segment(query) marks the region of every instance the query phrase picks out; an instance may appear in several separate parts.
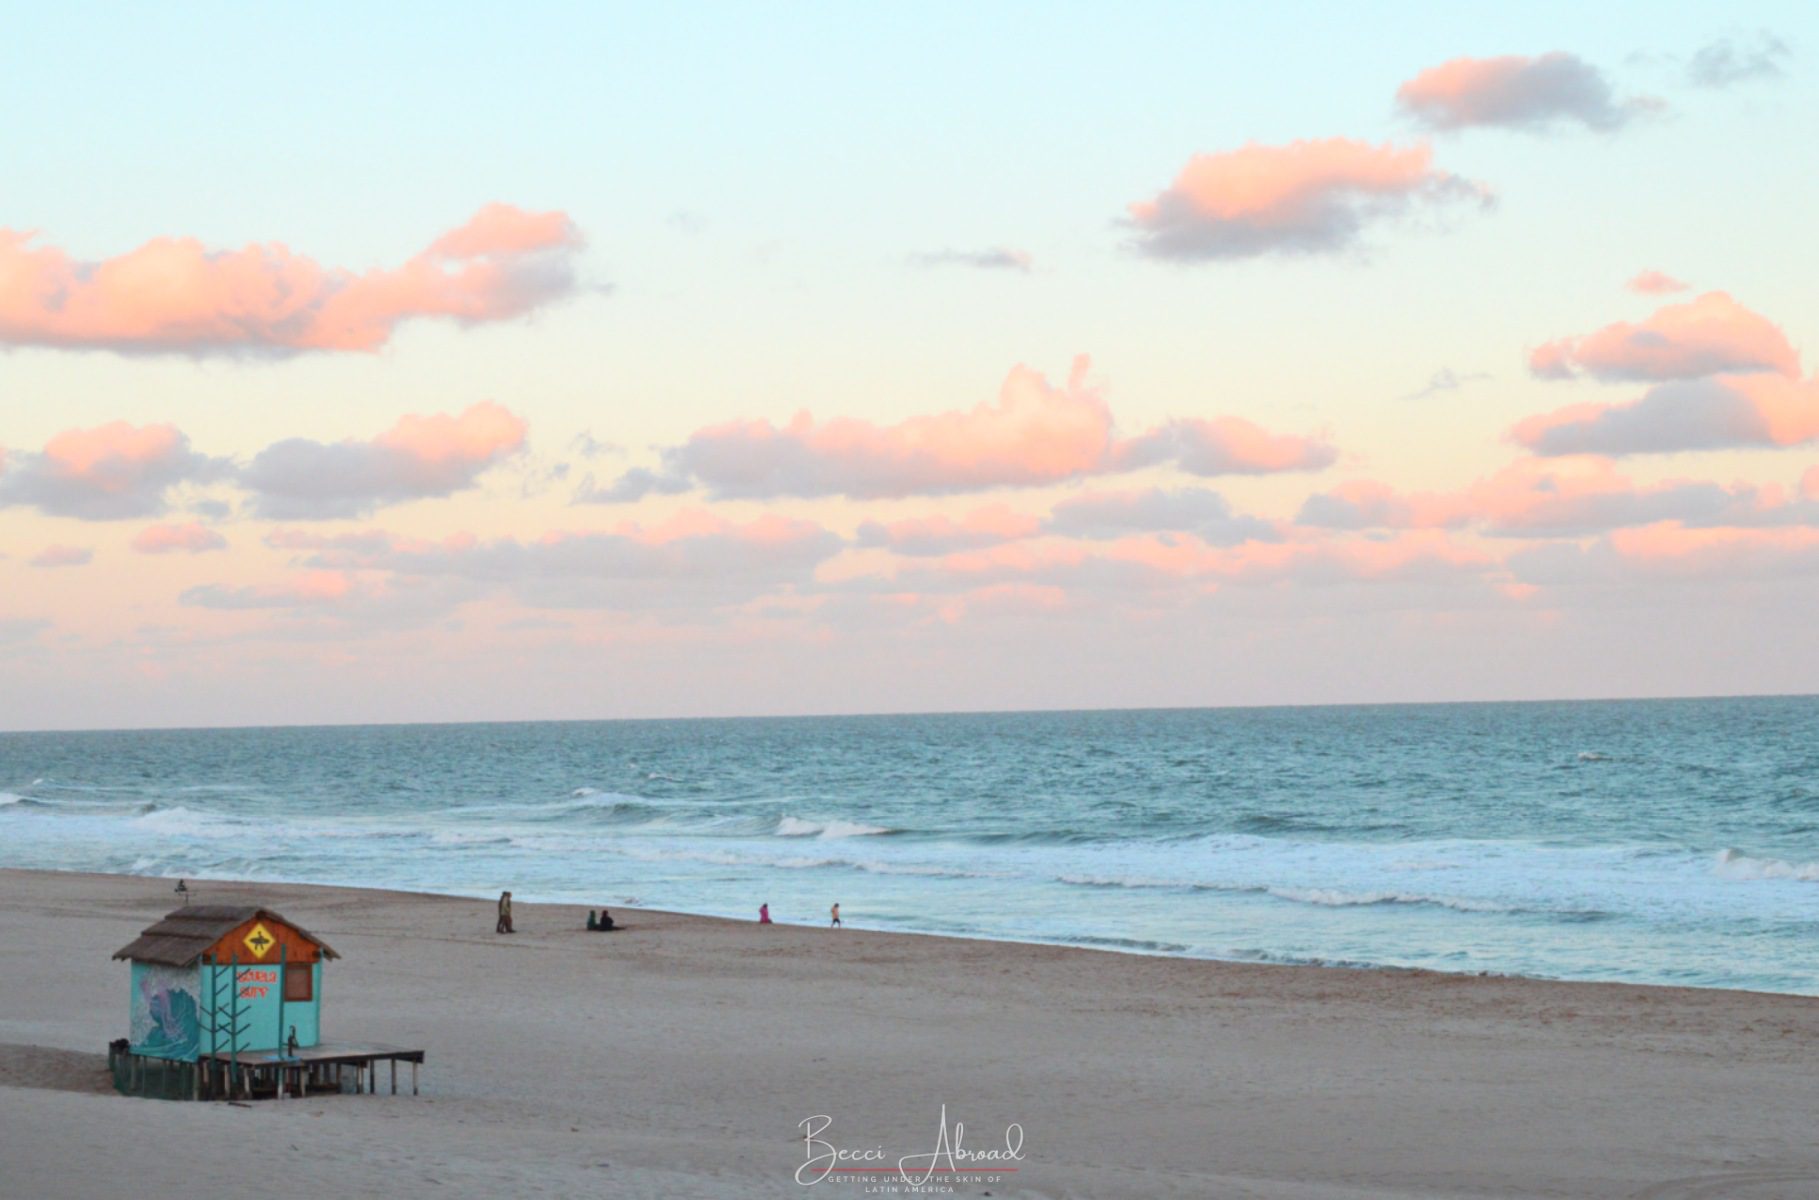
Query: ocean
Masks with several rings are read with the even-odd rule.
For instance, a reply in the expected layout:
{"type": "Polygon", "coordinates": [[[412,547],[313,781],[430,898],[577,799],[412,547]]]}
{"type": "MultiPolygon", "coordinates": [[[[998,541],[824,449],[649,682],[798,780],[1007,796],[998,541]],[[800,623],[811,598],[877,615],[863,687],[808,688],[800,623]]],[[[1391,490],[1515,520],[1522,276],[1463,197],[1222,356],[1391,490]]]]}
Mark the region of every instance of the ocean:
{"type": "Polygon", "coordinates": [[[1241,961],[1399,967],[1819,994],[1819,697],[0,734],[0,866],[184,876],[206,897],[210,878],[328,883],[613,906],[636,905],[751,919],[764,902],[780,922],[822,923],[837,900],[848,925],[1241,961]]]}

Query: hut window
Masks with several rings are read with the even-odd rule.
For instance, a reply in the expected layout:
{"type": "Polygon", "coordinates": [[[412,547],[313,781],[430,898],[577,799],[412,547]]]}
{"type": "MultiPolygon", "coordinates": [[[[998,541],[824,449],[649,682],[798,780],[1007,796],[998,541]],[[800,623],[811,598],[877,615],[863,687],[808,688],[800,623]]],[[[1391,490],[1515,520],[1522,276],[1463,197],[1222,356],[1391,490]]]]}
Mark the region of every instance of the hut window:
{"type": "Polygon", "coordinates": [[[312,967],[308,964],[287,964],[284,973],[284,993],[283,997],[286,1002],[299,1001],[309,1001],[313,999],[313,988],[312,967]]]}

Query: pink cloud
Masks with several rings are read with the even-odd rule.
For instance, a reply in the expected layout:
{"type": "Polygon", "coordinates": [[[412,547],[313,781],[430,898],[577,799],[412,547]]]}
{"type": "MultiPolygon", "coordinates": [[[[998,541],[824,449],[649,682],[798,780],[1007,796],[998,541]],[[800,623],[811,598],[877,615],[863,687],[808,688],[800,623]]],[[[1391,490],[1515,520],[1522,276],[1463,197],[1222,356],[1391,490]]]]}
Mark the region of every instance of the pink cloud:
{"type": "Polygon", "coordinates": [[[1001,504],[977,509],[957,519],[942,515],[886,522],[866,521],[859,527],[856,542],[861,547],[885,548],[904,555],[941,555],[961,550],[990,546],[1037,536],[1042,524],[1035,516],[1016,512],[1001,504]]]}
{"type": "Polygon", "coordinates": [[[1056,388],[1034,369],[1019,365],[1006,377],[996,400],[972,408],[913,417],[890,426],[850,417],[818,421],[804,411],[782,427],[765,420],[737,421],[700,430],[681,445],[662,449],[660,470],[633,469],[609,487],[583,489],[580,500],[611,503],[704,488],[720,500],[841,495],[867,499],[944,494],[1052,484],[1086,476],[1171,464],[1192,474],[1255,474],[1320,468],[1333,461],[1337,452],[1320,439],[1273,434],[1237,417],[1178,420],[1126,441],[1117,437],[1111,412],[1099,390],[1087,383],[1088,358],[1075,360],[1066,384],[1056,388]]]}
{"type": "Polygon", "coordinates": [[[41,568],[56,568],[86,565],[92,561],[93,553],[89,548],[64,545],[52,545],[46,547],[28,560],[31,566],[41,568]]]}
{"type": "Polygon", "coordinates": [[[1057,503],[1043,529],[1053,535],[1094,539],[1117,539],[1140,533],[1187,533],[1211,545],[1233,545],[1249,540],[1273,541],[1281,538],[1273,523],[1236,513],[1220,493],[1204,488],[1173,490],[1156,488],[1139,491],[1091,492],[1057,503]]]}
{"type": "Polygon", "coordinates": [[[1701,525],[1756,525],[1803,519],[1805,515],[1775,504],[1776,495],[1745,485],[1726,487],[1706,481],[1675,480],[1642,487],[1619,473],[1608,459],[1580,459],[1568,466],[1540,459],[1522,459],[1457,493],[1400,494],[1381,482],[1355,481],[1307,499],[1297,519],[1307,526],[1350,530],[1478,527],[1490,535],[1538,538],[1574,537],[1667,521],[1701,525]]]}
{"type": "Polygon", "coordinates": [[[1663,381],[1692,379],[1714,374],[1768,371],[1796,377],[1800,371],[1798,357],[1782,329],[1722,292],[1708,292],[1691,301],[1663,307],[1641,323],[1618,322],[1587,335],[1548,342],[1530,353],[1530,370],[1544,378],[1570,378],[1579,370],[1606,381],[1663,381]]]}
{"type": "Polygon", "coordinates": [[[176,552],[194,554],[226,548],[227,542],[221,534],[198,523],[164,524],[149,526],[134,537],[131,544],[135,551],[148,554],[162,554],[176,552]]]}
{"type": "Polygon", "coordinates": [[[1690,285],[1676,278],[1654,269],[1645,269],[1629,280],[1625,285],[1627,289],[1636,293],[1654,295],[1668,294],[1688,290],[1690,285]]]}
{"type": "Polygon", "coordinates": [[[1560,123],[1575,122],[1596,130],[1618,129],[1646,104],[1617,104],[1601,71],[1573,55],[1561,51],[1535,56],[1461,57],[1422,71],[1400,86],[1395,97],[1404,113],[1432,129],[1451,130],[1477,126],[1497,126],[1537,131],[1560,123]]]}
{"type": "Polygon", "coordinates": [[[1367,224],[1452,200],[1468,199],[1485,205],[1491,199],[1487,188],[1433,168],[1431,149],[1423,143],[1405,148],[1338,137],[1271,146],[1251,142],[1234,151],[1194,156],[1169,188],[1152,198],[1127,206],[1140,252],[1154,258],[1183,261],[1243,258],[1273,253],[1321,253],[1344,250],[1356,242],[1367,224]]]}
{"type": "Polygon", "coordinates": [[[1337,460],[1337,452],[1330,444],[1313,438],[1274,434],[1247,420],[1235,417],[1174,419],[1151,431],[1120,443],[1114,449],[1114,462],[1128,468],[1170,463],[1186,473],[1202,476],[1267,474],[1321,469],[1337,460]]]}
{"type": "Polygon", "coordinates": [[[1306,500],[1296,518],[1297,523],[1318,528],[1357,530],[1380,528],[1395,529],[1426,529],[1455,527],[1467,523],[1470,515],[1466,507],[1457,497],[1434,494],[1404,494],[1384,483],[1367,480],[1346,482],[1306,500]]]}
{"type": "Polygon", "coordinates": [[[203,585],[187,589],[181,596],[181,603],[197,607],[226,610],[317,608],[334,605],[349,599],[360,590],[357,581],[346,572],[335,570],[313,570],[300,573],[289,579],[275,583],[237,586],[203,585]]]}
{"type": "Polygon", "coordinates": [[[474,486],[484,471],[523,449],[528,425],[523,419],[493,402],[480,402],[456,415],[406,416],[370,441],[346,440],[332,444],[292,438],[262,450],[239,476],[242,485],[252,492],[258,515],[279,519],[323,519],[362,516],[383,505],[447,495],[474,486]]]}
{"type": "Polygon", "coordinates": [[[1213,546],[1197,539],[1152,535],[1128,536],[1094,550],[1074,541],[1018,544],[952,555],[898,571],[887,583],[894,590],[941,591],[1015,582],[1057,587],[1073,592],[1147,592],[1183,588],[1199,592],[1225,585],[1246,586],[1396,582],[1429,582],[1462,576],[1481,576],[1496,566],[1484,551],[1456,544],[1440,531],[1415,531],[1384,540],[1325,540],[1271,543],[1252,541],[1230,546],[1213,546]]]}
{"type": "Polygon", "coordinates": [[[1509,437],[1537,454],[1547,456],[1581,454],[1621,455],[1740,448],[1774,448],[1802,444],[1819,438],[1819,380],[1798,380],[1775,375],[1753,374],[1661,383],[1636,400],[1618,405],[1578,404],[1522,420],[1510,430],[1509,437]]]}
{"type": "Polygon", "coordinates": [[[1554,544],[1511,555],[1509,566],[1523,582],[1545,586],[1671,582],[1733,585],[1742,580],[1819,574],[1819,528],[1801,527],[1758,529],[1689,529],[1671,523],[1648,527],[1615,531],[1590,545],[1554,544]]]}
{"type": "Polygon", "coordinates": [[[193,452],[183,432],[168,424],[134,426],[122,420],[89,429],[72,429],[51,437],[39,454],[15,453],[0,476],[0,508],[10,504],[31,505],[50,515],[101,520],[153,515],[165,509],[170,489],[187,482],[204,482],[221,477],[228,471],[228,463],[193,452]]]}
{"type": "Polygon", "coordinates": [[[574,291],[573,261],[583,242],[569,217],[559,212],[536,214],[494,203],[396,268],[359,272],[323,266],[276,243],[212,253],[194,238],[157,238],[121,256],[97,262],[79,262],[58,248],[34,246],[34,234],[0,229],[0,343],[151,354],[291,354],[309,351],[375,351],[386,344],[403,321],[439,317],[470,324],[514,318],[574,291]]]}
{"type": "MultiPolygon", "coordinates": [[[[843,550],[843,540],[814,522],[769,515],[742,522],[694,509],[654,525],[625,522],[608,531],[551,531],[533,538],[480,539],[464,532],[438,541],[407,538],[375,530],[326,537],[293,530],[274,530],[265,540],[274,548],[307,552],[298,565],[321,572],[390,581],[391,591],[432,590],[445,606],[500,592],[536,608],[662,609],[716,607],[806,585],[819,565],[843,550]]],[[[240,596],[233,588],[197,591],[190,603],[207,603],[240,596]]]]}
{"type": "MultiPolygon", "coordinates": [[[[1252,542],[1228,550],[1210,551],[1199,566],[1208,573],[1234,584],[1332,584],[1352,582],[1414,582],[1481,573],[1495,566],[1491,557],[1481,550],[1456,543],[1440,530],[1408,532],[1387,540],[1331,540],[1272,544],[1252,542]]],[[[1155,555],[1184,555],[1181,547],[1161,547],[1155,555]]]]}

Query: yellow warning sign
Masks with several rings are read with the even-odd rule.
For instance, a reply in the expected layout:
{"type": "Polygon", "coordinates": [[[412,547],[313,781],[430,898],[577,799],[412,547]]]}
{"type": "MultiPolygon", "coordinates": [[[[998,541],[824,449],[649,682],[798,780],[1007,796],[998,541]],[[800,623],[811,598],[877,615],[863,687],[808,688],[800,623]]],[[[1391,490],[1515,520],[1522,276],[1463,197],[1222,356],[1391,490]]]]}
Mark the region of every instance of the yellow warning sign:
{"type": "Polygon", "coordinates": [[[249,948],[256,958],[263,958],[276,944],[276,940],[262,923],[255,924],[243,940],[245,945],[249,948]]]}

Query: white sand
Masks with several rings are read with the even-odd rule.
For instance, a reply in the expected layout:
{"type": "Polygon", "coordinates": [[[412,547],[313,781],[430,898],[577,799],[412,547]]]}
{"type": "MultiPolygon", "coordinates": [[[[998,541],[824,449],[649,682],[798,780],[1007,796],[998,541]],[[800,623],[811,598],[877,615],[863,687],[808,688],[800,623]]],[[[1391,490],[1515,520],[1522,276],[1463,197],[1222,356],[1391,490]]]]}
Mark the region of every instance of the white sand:
{"type": "Polygon", "coordinates": [[[843,1180],[805,1191],[792,1176],[805,1157],[798,1122],[820,1113],[835,1119],[827,1139],[851,1150],[881,1145],[889,1158],[933,1151],[943,1103],[973,1149],[999,1144],[1012,1121],[1025,1130],[1024,1161],[1000,1182],[957,1186],[952,1195],[1378,1200],[1389,1197],[1819,1198],[1819,1000],[1759,994],[1212,963],[869,932],[856,911],[843,931],[748,924],[621,909],[625,933],[588,935],[580,909],[518,905],[518,935],[494,936],[490,902],[328,888],[201,884],[206,903],[267,903],[323,937],[345,956],[326,968],[324,1036],[426,1047],[423,1096],[339,1096],[238,1106],[124,1099],[106,1089],[104,1045],[125,1032],[128,969],[108,956],[173,905],[168,881],[0,870],[0,1197],[550,1197],[902,1195],[843,1180]]]}

